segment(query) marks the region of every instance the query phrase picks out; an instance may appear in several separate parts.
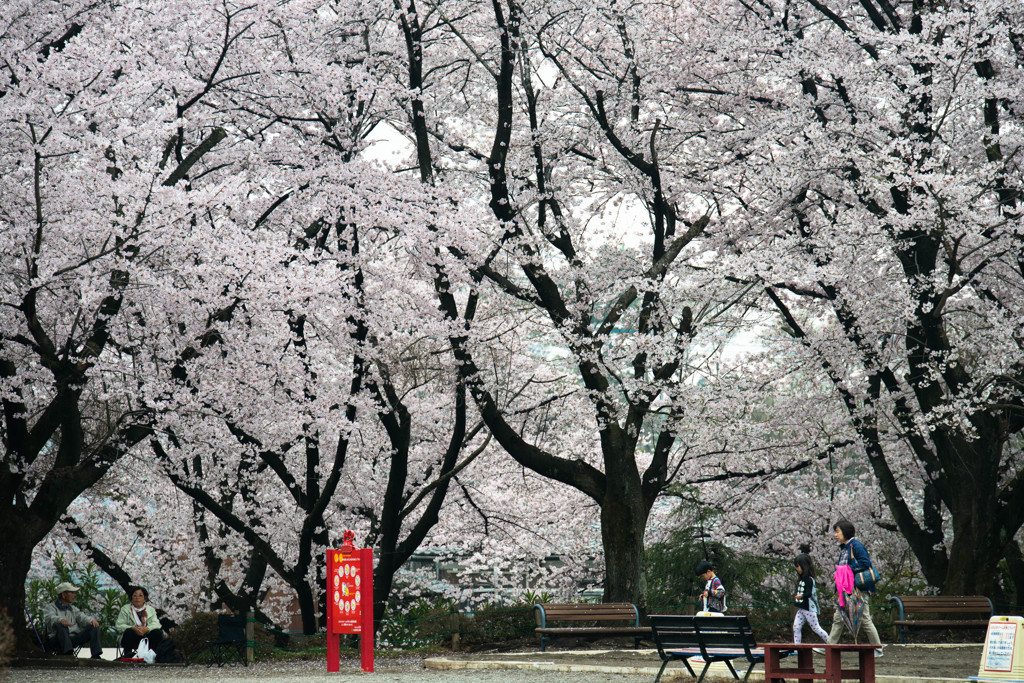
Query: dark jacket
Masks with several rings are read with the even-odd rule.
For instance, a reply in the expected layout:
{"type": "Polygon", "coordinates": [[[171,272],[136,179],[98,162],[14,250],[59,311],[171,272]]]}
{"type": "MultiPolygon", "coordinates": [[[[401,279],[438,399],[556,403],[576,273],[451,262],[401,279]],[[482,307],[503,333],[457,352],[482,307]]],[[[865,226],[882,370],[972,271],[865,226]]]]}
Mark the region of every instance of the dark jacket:
{"type": "Polygon", "coordinates": [[[815,614],[820,613],[819,609],[815,578],[807,576],[801,576],[796,587],[795,594],[799,594],[803,596],[801,600],[795,600],[795,605],[800,609],[808,610],[815,614]]]}

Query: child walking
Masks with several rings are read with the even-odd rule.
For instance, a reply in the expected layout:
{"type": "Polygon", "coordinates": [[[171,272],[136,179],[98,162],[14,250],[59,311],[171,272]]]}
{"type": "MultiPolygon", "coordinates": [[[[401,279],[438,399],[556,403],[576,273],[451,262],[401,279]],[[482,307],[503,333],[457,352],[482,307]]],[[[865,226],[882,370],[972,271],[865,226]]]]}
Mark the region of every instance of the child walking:
{"type": "Polygon", "coordinates": [[[725,599],[726,591],[721,581],[717,576],[710,561],[702,560],[695,567],[695,573],[703,579],[706,583],[704,591],[699,596],[704,602],[704,611],[722,613],[727,609],[725,599]]]}
{"type": "Polygon", "coordinates": [[[819,625],[818,618],[819,609],[813,564],[809,555],[802,553],[794,558],[794,563],[799,577],[796,589],[795,600],[797,611],[793,625],[793,643],[801,643],[803,626],[806,622],[815,633],[819,635],[823,641],[828,641],[829,634],[819,625]]]}

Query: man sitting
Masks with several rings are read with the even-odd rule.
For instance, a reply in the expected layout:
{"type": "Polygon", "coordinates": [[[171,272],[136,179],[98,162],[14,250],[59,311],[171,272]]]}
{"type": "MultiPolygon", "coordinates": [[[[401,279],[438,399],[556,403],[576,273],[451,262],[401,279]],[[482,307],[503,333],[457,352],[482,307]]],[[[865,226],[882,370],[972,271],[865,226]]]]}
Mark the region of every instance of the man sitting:
{"type": "Polygon", "coordinates": [[[78,587],[68,582],[62,582],[57,587],[58,598],[46,606],[43,616],[48,645],[59,653],[65,655],[72,655],[75,647],[89,643],[92,659],[101,659],[102,651],[100,640],[99,622],[95,619],[87,616],[73,605],[78,587]]]}

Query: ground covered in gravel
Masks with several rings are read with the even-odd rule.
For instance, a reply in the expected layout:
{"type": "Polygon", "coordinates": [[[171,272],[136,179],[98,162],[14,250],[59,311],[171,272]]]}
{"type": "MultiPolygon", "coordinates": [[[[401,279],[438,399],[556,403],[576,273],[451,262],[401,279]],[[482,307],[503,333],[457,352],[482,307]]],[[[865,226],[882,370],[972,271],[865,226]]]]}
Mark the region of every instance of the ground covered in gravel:
{"type": "MultiPolygon", "coordinates": [[[[117,682],[134,683],[212,680],[298,681],[307,682],[385,681],[397,683],[428,681],[435,683],[538,683],[555,680],[559,683],[650,683],[652,675],[592,671],[578,672],[539,670],[533,666],[563,665],[604,666],[625,669],[659,667],[661,662],[655,651],[607,648],[589,649],[603,645],[599,643],[576,649],[542,653],[534,649],[524,652],[487,652],[436,654],[429,657],[474,662],[501,662],[510,668],[440,670],[424,667],[424,656],[387,656],[377,658],[373,677],[361,672],[358,659],[344,659],[339,673],[327,674],[325,661],[258,663],[251,667],[166,666],[62,661],[39,662],[27,667],[11,667],[0,679],[4,683],[96,683],[117,682]]],[[[965,679],[978,673],[982,645],[889,645],[877,663],[877,675],[892,676],[965,679]]],[[[669,667],[680,668],[678,662],[669,667]]]]}
{"type": "Polygon", "coordinates": [[[392,661],[376,666],[374,674],[360,673],[358,662],[344,663],[340,673],[327,674],[324,662],[306,662],[282,664],[257,664],[252,667],[221,668],[200,666],[177,668],[150,666],[142,668],[83,667],[74,669],[54,670],[13,668],[8,671],[6,679],[0,673],[0,679],[7,683],[108,683],[169,683],[177,681],[224,680],[253,680],[262,682],[339,683],[416,683],[420,681],[435,683],[542,683],[556,678],[561,683],[650,683],[652,676],[593,673],[569,673],[528,670],[472,670],[440,671],[424,669],[421,659],[414,661],[392,661]]]}
{"type": "MultiPolygon", "coordinates": [[[[939,677],[966,679],[970,675],[977,675],[983,649],[982,645],[923,645],[886,645],[882,658],[876,659],[876,672],[878,676],[939,677]]],[[[471,660],[490,659],[541,662],[549,662],[588,665],[600,664],[619,667],[659,667],[661,663],[656,651],[623,649],[598,651],[585,649],[542,653],[535,651],[527,653],[519,652],[457,654],[447,655],[448,659],[466,659],[471,660]]],[[[844,660],[855,667],[856,655],[845,655],[844,660]]],[[[683,667],[679,662],[668,665],[672,668],[683,667]]],[[[816,657],[819,663],[823,662],[822,657],[816,657]]],[[[754,671],[762,670],[759,665],[754,671]]]]}

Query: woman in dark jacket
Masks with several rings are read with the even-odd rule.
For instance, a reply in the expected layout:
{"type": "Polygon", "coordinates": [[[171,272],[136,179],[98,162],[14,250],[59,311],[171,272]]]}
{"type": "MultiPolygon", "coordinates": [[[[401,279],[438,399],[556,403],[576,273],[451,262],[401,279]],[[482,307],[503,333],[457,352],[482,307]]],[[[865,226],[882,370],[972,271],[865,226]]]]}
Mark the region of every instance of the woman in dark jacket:
{"type": "MultiPolygon", "coordinates": [[[[833,527],[835,537],[840,545],[840,553],[836,566],[848,565],[853,574],[871,568],[871,561],[867,551],[863,544],[855,538],[855,528],[852,522],[841,518],[833,527]]],[[[874,584],[869,584],[859,590],[866,593],[863,610],[858,630],[862,628],[867,636],[868,642],[877,645],[875,656],[880,657],[883,653],[879,635],[870,615],[870,607],[867,598],[874,589],[874,584]]],[[[837,612],[834,617],[828,643],[835,644],[839,642],[844,626],[844,621],[837,612]]]]}

